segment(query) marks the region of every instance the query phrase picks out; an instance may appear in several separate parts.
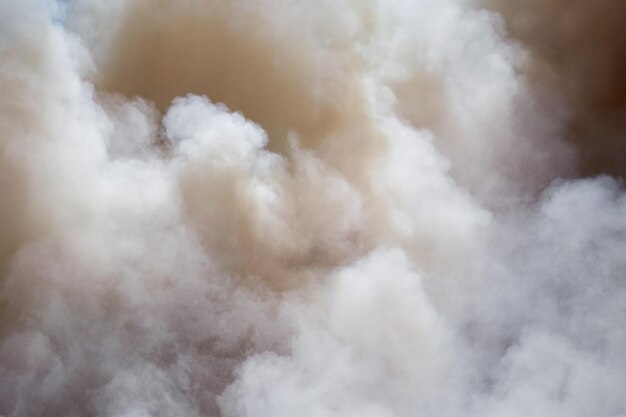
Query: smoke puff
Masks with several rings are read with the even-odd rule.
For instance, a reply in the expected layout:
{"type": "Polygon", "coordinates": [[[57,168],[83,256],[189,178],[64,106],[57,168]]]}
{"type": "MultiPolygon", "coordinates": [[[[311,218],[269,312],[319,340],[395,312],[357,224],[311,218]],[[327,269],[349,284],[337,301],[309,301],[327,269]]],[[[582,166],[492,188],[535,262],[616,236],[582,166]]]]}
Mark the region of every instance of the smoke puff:
{"type": "Polygon", "coordinates": [[[614,35],[622,8],[608,3],[427,0],[380,3],[217,0],[22,1],[17,5],[0,0],[0,293],[0,414],[6,416],[335,416],[616,416],[626,414],[624,239],[626,200],[620,180],[621,43],[614,35]],[[581,28],[603,46],[597,50],[577,33],[581,28]],[[612,13],[605,30],[587,30],[612,13]],[[588,176],[602,171],[619,178],[588,176]]]}
{"type": "Polygon", "coordinates": [[[450,350],[450,335],[441,319],[425,297],[420,278],[410,271],[406,259],[400,251],[374,253],[353,266],[336,272],[319,288],[311,289],[315,297],[303,308],[301,300],[296,299],[285,304],[291,315],[296,315],[301,325],[292,343],[292,355],[288,357],[264,354],[251,357],[240,371],[239,381],[228,389],[222,397],[227,415],[290,415],[307,410],[313,415],[364,415],[381,416],[411,413],[427,407],[430,403],[442,400],[443,386],[453,386],[448,379],[453,361],[450,350]]]}

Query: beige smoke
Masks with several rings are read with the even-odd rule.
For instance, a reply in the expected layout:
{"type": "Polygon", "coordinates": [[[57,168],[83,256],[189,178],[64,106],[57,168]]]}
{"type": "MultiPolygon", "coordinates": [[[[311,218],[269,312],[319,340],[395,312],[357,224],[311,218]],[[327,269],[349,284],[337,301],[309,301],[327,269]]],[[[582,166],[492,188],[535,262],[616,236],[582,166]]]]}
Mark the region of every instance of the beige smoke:
{"type": "Polygon", "coordinates": [[[359,88],[356,72],[363,64],[351,49],[351,44],[358,35],[358,28],[329,3],[319,5],[320,10],[291,6],[283,7],[276,1],[257,6],[226,1],[205,2],[137,1],[129,4],[116,23],[119,27],[113,37],[109,53],[104,60],[96,85],[104,91],[118,92],[130,96],[140,96],[153,101],[161,111],[165,111],[173,99],[191,93],[205,95],[215,102],[223,103],[264,127],[271,138],[270,148],[285,151],[287,133],[298,132],[304,142],[321,141],[325,136],[342,129],[352,129],[364,120],[363,93],[359,88]],[[299,24],[307,13],[311,13],[306,27],[299,24]],[[275,20],[276,11],[285,16],[280,20],[275,20]]]}
{"type": "Polygon", "coordinates": [[[608,4],[519,3],[512,0],[495,4],[461,0],[284,2],[279,0],[93,0],[0,2],[0,338],[0,415],[9,416],[442,416],[615,416],[626,413],[623,308],[626,291],[622,277],[625,197],[617,180],[585,177],[588,172],[618,173],[602,158],[612,151],[587,139],[620,130],[604,117],[620,108],[619,47],[600,49],[598,58],[547,16],[574,7],[576,28],[586,28],[608,11],[608,4]],[[601,68],[611,75],[579,91],[576,82],[601,68]],[[560,59],[542,49],[548,44],[560,59]]]}

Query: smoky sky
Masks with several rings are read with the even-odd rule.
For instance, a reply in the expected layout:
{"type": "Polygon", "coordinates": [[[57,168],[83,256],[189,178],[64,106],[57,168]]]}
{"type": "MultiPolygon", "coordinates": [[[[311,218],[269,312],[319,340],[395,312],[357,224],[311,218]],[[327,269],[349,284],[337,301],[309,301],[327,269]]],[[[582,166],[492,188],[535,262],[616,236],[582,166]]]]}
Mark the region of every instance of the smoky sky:
{"type": "Polygon", "coordinates": [[[622,34],[626,8],[616,1],[496,0],[283,1],[279,0],[0,0],[0,416],[213,417],[546,417],[621,417],[626,415],[626,215],[625,173],[626,39],[622,34]]]}

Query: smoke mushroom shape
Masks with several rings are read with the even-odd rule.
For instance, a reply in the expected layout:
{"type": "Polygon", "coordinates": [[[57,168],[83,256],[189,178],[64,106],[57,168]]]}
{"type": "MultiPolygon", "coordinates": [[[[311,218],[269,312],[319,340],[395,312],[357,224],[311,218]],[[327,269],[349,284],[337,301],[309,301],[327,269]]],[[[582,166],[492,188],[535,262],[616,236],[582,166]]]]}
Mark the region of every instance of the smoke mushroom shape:
{"type": "Polygon", "coordinates": [[[626,281],[626,197],[622,185],[624,83],[621,76],[626,48],[619,33],[626,7],[614,2],[422,0],[285,2],[277,0],[28,0],[0,4],[0,416],[370,416],[601,416],[626,416],[626,281]]]}

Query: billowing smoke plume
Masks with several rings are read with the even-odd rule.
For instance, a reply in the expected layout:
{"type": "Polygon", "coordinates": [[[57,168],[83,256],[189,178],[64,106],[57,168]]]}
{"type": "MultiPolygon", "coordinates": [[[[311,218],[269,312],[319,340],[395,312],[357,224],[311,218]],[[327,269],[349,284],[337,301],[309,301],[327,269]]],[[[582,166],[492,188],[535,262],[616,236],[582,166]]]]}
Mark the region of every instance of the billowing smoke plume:
{"type": "Polygon", "coordinates": [[[420,0],[357,1],[203,0],[0,0],[0,415],[8,417],[55,416],[159,417],[163,416],[520,417],[626,416],[626,197],[620,180],[625,176],[626,42],[621,34],[626,8],[616,1],[420,0]]]}

